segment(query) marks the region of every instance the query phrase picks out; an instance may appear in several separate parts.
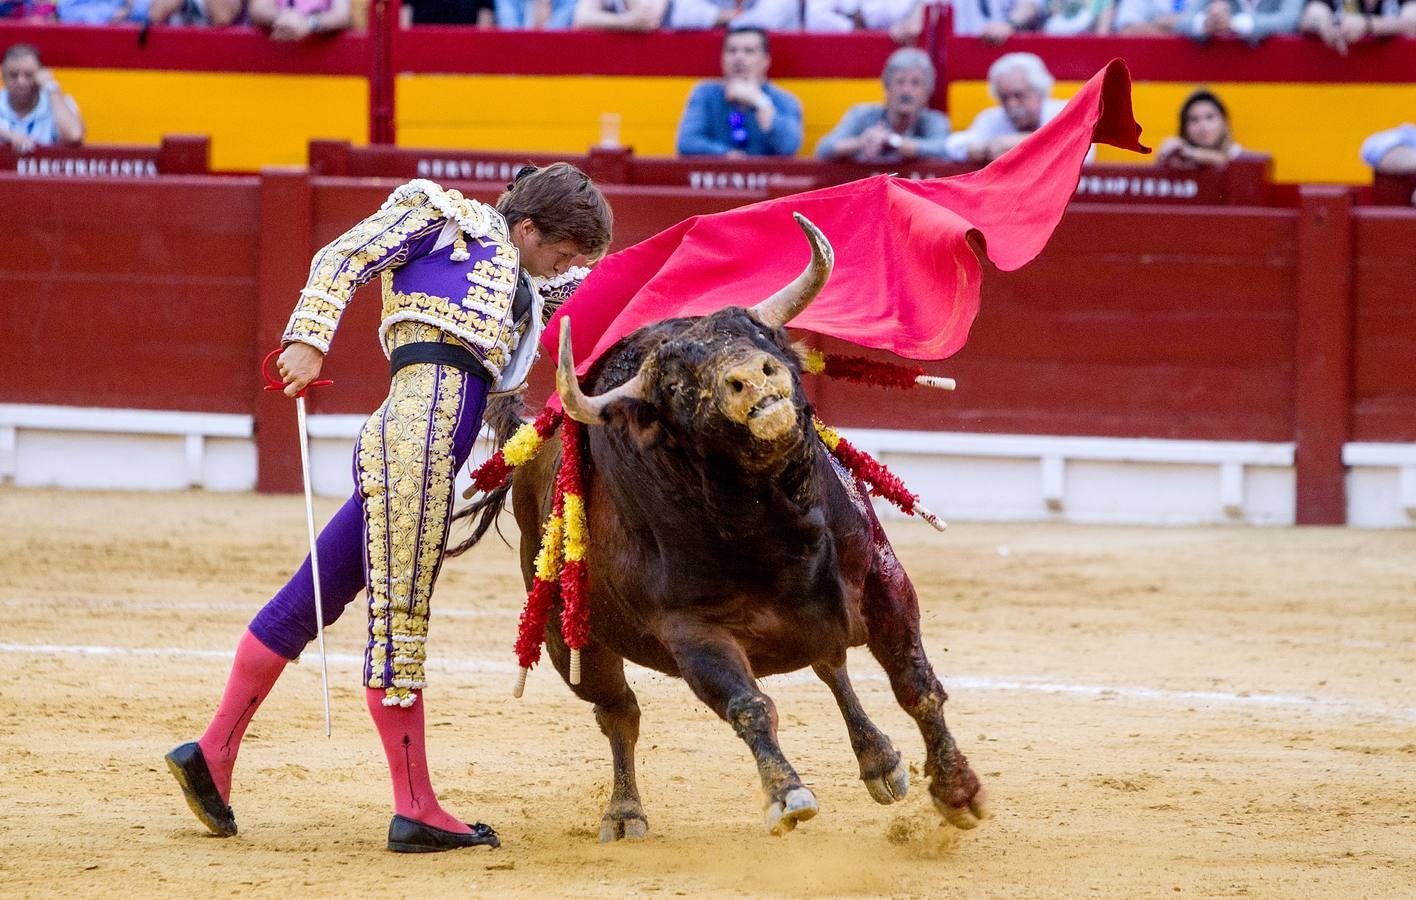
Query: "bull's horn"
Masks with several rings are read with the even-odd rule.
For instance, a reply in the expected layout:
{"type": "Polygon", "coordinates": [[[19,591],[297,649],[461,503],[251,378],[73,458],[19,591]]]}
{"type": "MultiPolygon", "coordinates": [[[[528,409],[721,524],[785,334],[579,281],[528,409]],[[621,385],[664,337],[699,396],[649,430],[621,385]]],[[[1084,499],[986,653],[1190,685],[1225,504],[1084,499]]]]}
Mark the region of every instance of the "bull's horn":
{"type": "Polygon", "coordinates": [[[784,326],[805,309],[825,285],[831,273],[834,261],[834,252],[827,238],[812,222],[799,213],[794,213],[794,218],[805,233],[811,246],[812,258],[806,269],[796,279],[773,295],[754,306],[752,311],[766,324],[772,327],[784,326]]]}
{"type": "Polygon", "coordinates": [[[571,340],[570,316],[564,316],[561,322],[556,387],[566,414],[576,421],[588,425],[602,424],[602,413],[607,406],[620,399],[641,397],[641,377],[638,373],[627,382],[601,395],[588,397],[581,390],[576,376],[571,340]]]}

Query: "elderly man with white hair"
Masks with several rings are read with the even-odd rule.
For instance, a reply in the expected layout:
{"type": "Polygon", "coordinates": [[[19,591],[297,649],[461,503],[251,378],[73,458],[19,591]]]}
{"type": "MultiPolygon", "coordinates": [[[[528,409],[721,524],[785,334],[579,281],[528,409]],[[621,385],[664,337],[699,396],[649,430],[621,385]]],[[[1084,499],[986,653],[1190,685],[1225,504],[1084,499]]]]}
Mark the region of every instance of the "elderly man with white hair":
{"type": "Polygon", "coordinates": [[[901,48],[891,54],[882,73],[886,102],[858,104],[849,109],[839,124],[819,141],[815,152],[819,158],[874,163],[882,163],[926,157],[943,157],[951,123],[945,114],[928,106],[935,84],[935,69],[927,53],[917,48],[901,48]]]}
{"type": "Polygon", "coordinates": [[[990,92],[1000,105],[981,111],[967,129],[950,135],[946,141],[946,156],[956,161],[991,161],[1006,152],[1059,113],[1066,103],[1051,97],[1054,79],[1040,58],[1033,53],[1008,53],[994,62],[987,73],[990,92]]]}

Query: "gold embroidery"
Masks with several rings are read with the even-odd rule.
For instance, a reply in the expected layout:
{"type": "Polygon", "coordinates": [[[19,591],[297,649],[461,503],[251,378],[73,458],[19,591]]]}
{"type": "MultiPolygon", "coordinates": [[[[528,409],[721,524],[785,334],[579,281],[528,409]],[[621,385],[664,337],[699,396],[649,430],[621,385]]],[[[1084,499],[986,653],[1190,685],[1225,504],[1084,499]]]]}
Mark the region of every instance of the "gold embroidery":
{"type": "Polygon", "coordinates": [[[410,320],[397,323],[388,330],[385,343],[388,352],[409,343],[461,343],[434,325],[410,320]]]}
{"type": "Polygon", "coordinates": [[[362,221],[321,250],[312,263],[309,279],[286,329],[283,340],[306,342],[327,353],[341,315],[354,290],[379,272],[406,260],[408,242],[442,227],[446,219],[423,192],[413,192],[362,221]]]}
{"type": "Polygon", "coordinates": [[[420,292],[403,293],[393,290],[385,280],[384,320],[381,329],[385,333],[384,344],[388,351],[393,350],[387,339],[388,330],[399,322],[416,321],[436,326],[453,335],[476,352],[493,376],[499,375],[509,357],[514,331],[509,322],[511,294],[497,295],[475,285],[470,286],[469,297],[479,290],[485,298],[484,308],[463,306],[448,299],[420,292]]]}
{"type": "Polygon", "coordinates": [[[310,278],[283,336],[284,341],[302,341],[327,353],[352,292],[376,273],[382,273],[382,307],[380,339],[391,350],[386,338],[387,330],[398,321],[419,321],[440,327],[475,351],[494,378],[500,375],[518,341],[510,317],[520,260],[501,217],[491,208],[421,179],[399,187],[380,210],[319,251],[312,264],[310,278]],[[468,291],[459,301],[414,291],[400,293],[392,285],[392,270],[407,261],[410,242],[442,228],[450,217],[460,229],[453,243],[453,261],[460,263],[470,258],[466,248],[471,240],[491,255],[465,267],[469,280],[468,291]]]}
{"type": "MultiPolygon", "coordinates": [[[[452,462],[455,435],[466,376],[454,368],[416,363],[401,370],[393,379],[389,399],[364,427],[359,454],[361,489],[365,498],[369,561],[370,629],[366,660],[367,686],[385,689],[388,704],[412,705],[413,692],[425,686],[425,653],[431,593],[446,542],[455,474],[452,462]]],[[[394,331],[390,338],[401,343],[425,335],[423,326],[410,324],[394,331]]]]}

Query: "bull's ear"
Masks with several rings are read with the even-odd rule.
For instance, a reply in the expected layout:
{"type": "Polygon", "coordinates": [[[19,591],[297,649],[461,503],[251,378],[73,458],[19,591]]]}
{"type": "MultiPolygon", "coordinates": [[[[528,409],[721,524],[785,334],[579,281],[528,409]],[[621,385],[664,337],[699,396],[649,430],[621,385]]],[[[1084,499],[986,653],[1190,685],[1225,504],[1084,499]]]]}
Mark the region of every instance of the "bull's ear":
{"type": "Polygon", "coordinates": [[[606,425],[619,426],[639,450],[649,450],[663,446],[671,440],[668,432],[650,404],[638,399],[628,399],[609,404],[603,414],[606,425]]]}
{"type": "Polygon", "coordinates": [[[796,362],[802,372],[819,373],[825,369],[825,360],[822,352],[813,348],[803,341],[793,342],[788,335],[780,330],[772,335],[773,341],[787,359],[796,362]]]}

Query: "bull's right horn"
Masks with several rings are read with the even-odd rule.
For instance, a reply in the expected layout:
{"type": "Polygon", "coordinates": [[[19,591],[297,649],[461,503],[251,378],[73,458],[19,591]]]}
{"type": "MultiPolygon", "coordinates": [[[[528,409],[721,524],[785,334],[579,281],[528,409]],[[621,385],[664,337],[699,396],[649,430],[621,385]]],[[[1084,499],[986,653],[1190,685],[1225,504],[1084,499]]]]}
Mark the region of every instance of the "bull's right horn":
{"type": "Polygon", "coordinates": [[[627,382],[603,394],[588,398],[581,390],[576,374],[571,341],[570,316],[564,316],[561,321],[556,385],[565,413],[578,422],[589,425],[602,424],[603,410],[616,400],[642,397],[641,376],[638,372],[627,382]]]}
{"type": "Polygon", "coordinates": [[[751,310],[769,327],[783,327],[804,310],[825,285],[832,271],[834,260],[834,253],[831,245],[822,232],[809,220],[798,212],[792,215],[806,235],[811,246],[812,258],[805,270],[796,279],[773,295],[755,305],[751,310]]]}

